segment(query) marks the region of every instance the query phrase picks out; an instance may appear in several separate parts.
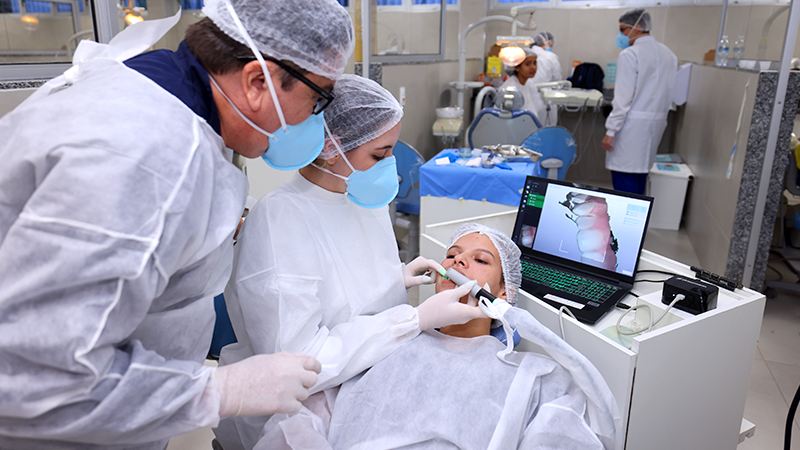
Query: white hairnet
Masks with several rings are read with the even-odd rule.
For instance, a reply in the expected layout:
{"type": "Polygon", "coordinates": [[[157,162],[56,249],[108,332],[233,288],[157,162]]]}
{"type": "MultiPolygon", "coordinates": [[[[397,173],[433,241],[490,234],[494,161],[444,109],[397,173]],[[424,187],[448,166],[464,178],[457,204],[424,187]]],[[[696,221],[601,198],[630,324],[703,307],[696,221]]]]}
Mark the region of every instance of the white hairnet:
{"type": "Polygon", "coordinates": [[[554,38],[553,34],[547,31],[542,31],[534,37],[534,44],[540,47],[546,47],[548,42],[554,42],[554,38]]]}
{"type": "MultiPolygon", "coordinates": [[[[532,56],[536,57],[537,55],[536,54],[531,48],[527,47],[521,47],[524,51],[526,56],[520,64],[522,64],[528,57],[532,56]]],[[[516,72],[516,67],[518,66],[509,66],[504,64],[503,67],[506,73],[510,76],[510,75],[514,75],[516,72]]]]}
{"type": "MultiPolygon", "coordinates": [[[[335,98],[324,112],[325,120],[332,134],[336,137],[343,152],[352,150],[381,136],[398,124],[403,116],[403,110],[399,103],[390,92],[372,80],[356,75],[344,74],[337,81],[334,88],[335,98]]],[[[336,148],[326,144],[321,155],[325,160],[334,157],[337,153],[336,148]]]]}
{"type": "Polygon", "coordinates": [[[452,236],[447,248],[448,251],[460,238],[468,234],[475,233],[479,233],[488,236],[499,253],[506,290],[506,301],[512,305],[516,305],[516,294],[521,284],[521,252],[517,245],[504,233],[491,227],[476,223],[467,223],[458,227],[452,236]]]}
{"type": "Polygon", "coordinates": [[[247,45],[227,9],[225,2],[230,1],[246,30],[262,53],[280,60],[290,61],[306,71],[334,80],[342,74],[347,61],[353,51],[355,43],[353,24],[347,11],[334,0],[206,0],[202,10],[226,35],[243,44],[247,45]]]}
{"type": "Polygon", "coordinates": [[[648,32],[651,30],[652,21],[649,13],[642,8],[635,8],[627,11],[620,16],[619,23],[627,25],[633,28],[637,25],[641,31],[648,32]]]}

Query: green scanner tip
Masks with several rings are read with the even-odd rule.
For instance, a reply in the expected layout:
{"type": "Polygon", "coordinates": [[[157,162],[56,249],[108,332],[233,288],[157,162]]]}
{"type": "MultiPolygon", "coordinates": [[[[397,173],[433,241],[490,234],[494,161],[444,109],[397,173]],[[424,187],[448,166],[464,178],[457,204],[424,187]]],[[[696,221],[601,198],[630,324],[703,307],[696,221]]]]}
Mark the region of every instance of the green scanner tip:
{"type": "Polygon", "coordinates": [[[447,278],[446,272],[443,268],[439,270],[439,273],[444,279],[449,280],[450,280],[448,276],[447,278]]]}

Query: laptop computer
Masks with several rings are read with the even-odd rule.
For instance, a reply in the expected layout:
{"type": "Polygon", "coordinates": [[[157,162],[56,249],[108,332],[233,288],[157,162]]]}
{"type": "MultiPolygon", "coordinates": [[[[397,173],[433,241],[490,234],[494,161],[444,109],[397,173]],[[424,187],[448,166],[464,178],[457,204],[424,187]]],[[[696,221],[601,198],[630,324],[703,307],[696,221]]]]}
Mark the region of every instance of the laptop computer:
{"type": "Polygon", "coordinates": [[[524,187],[512,238],[522,251],[522,289],[557,308],[567,306],[580,321],[591,324],[595,323],[631,290],[652,208],[653,198],[595,187],[529,176],[524,187]]]}

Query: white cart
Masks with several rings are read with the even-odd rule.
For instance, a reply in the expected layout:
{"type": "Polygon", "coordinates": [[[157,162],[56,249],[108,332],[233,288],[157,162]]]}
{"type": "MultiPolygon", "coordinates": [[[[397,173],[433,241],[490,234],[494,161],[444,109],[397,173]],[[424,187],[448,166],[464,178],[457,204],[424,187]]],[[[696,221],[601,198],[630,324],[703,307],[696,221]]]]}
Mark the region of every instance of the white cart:
{"type": "MultiPolygon", "coordinates": [[[[745,438],[753,435],[756,426],[742,418],[765,302],[763,294],[747,289],[732,292],[720,287],[717,309],[696,316],[673,309],[654,330],[634,338],[630,349],[603,334],[603,330],[614,326],[623,311],[615,308],[592,327],[564,317],[565,340],[592,361],[607,381],[617,400],[625,428],[625,448],[629,450],[732,450],[745,438]]],[[[438,261],[443,260],[445,246],[453,232],[461,223],[473,221],[486,224],[511,234],[516,214],[515,210],[438,223],[428,223],[422,227],[420,254],[438,261]]],[[[521,291],[519,306],[526,309],[544,325],[559,334],[559,312],[548,304],[521,291]]],[[[693,273],[687,265],[644,250],[640,259],[639,270],[657,269],[693,277],[693,273]]],[[[661,284],[636,283],[633,290],[659,315],[665,308],[660,299],[661,284]]],[[[523,342],[517,350],[536,351],[529,343],[523,342]]],[[[625,303],[634,304],[629,296],[625,303]]]]}

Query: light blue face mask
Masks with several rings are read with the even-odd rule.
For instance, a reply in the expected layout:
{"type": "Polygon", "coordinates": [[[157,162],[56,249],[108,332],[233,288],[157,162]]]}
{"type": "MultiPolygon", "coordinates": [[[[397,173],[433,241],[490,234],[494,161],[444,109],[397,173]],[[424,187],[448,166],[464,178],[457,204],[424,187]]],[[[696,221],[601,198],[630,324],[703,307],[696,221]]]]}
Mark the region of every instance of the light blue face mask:
{"type": "Polygon", "coordinates": [[[546,45],[545,50],[548,51],[552,52],[552,48],[551,46],[547,46],[546,45]]]}
{"type": "Polygon", "coordinates": [[[292,170],[304,167],[313,161],[320,153],[324,145],[324,112],[316,115],[312,115],[298,125],[287,125],[272,80],[265,62],[260,52],[242,24],[230,2],[226,1],[226,6],[235,24],[261,66],[282,126],[274,133],[270,133],[256,125],[244,115],[221,89],[213,77],[209,77],[211,81],[242,119],[257,131],[269,137],[269,146],[266,153],[261,156],[269,166],[281,170],[292,170]]]}
{"type": "Polygon", "coordinates": [[[297,125],[287,125],[273,133],[269,133],[258,126],[245,116],[228,97],[222,90],[214,78],[210,76],[210,80],[243,120],[256,130],[270,138],[270,142],[267,152],[261,156],[269,166],[279,170],[292,170],[304,167],[313,161],[320,153],[324,145],[324,111],[317,115],[312,115],[304,121],[297,125]]]}
{"type": "Polygon", "coordinates": [[[629,47],[630,46],[630,42],[629,38],[620,31],[616,39],[616,43],[617,47],[623,50],[629,47]]]}
{"type": "Polygon", "coordinates": [[[331,134],[326,123],[325,128],[333,143],[352,171],[350,175],[345,177],[312,163],[314,167],[341,179],[347,183],[346,194],[351,201],[361,207],[369,209],[376,209],[387,205],[394,199],[399,190],[399,184],[397,171],[396,160],[394,156],[384,158],[365,171],[356,170],[349,161],[345,154],[331,134]]]}
{"type": "MultiPolygon", "coordinates": [[[[620,31],[616,39],[616,43],[617,47],[623,50],[630,47],[630,38],[620,31]]],[[[644,13],[642,13],[630,28],[632,33],[633,30],[638,24],[642,17],[643,17],[644,13]]]]}

